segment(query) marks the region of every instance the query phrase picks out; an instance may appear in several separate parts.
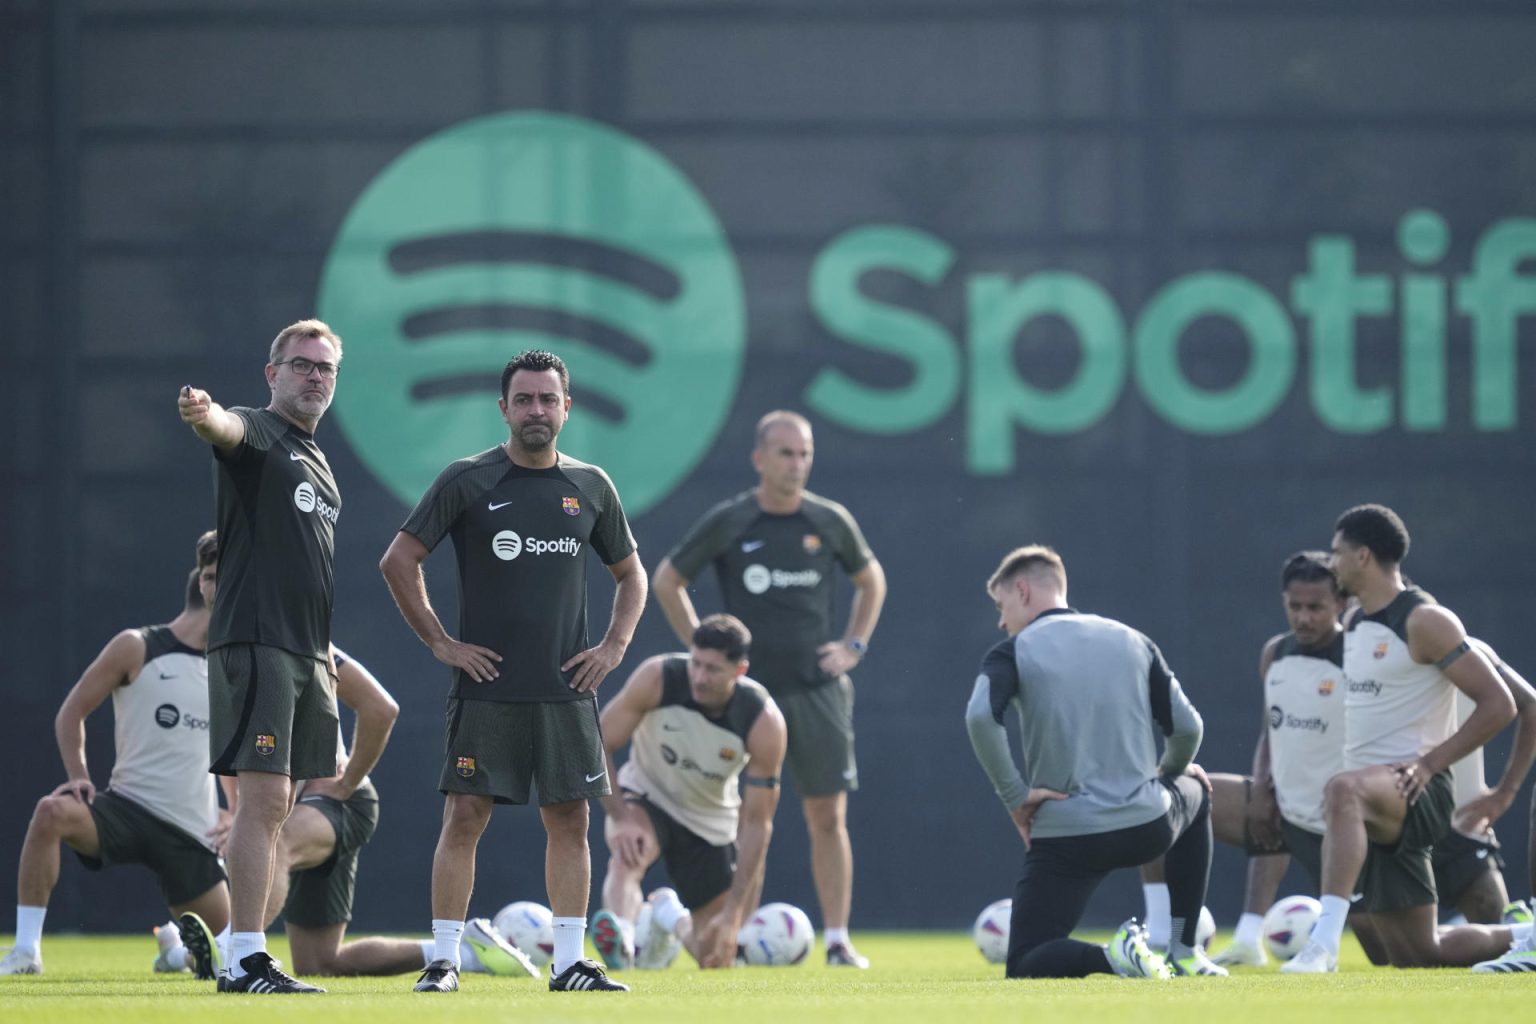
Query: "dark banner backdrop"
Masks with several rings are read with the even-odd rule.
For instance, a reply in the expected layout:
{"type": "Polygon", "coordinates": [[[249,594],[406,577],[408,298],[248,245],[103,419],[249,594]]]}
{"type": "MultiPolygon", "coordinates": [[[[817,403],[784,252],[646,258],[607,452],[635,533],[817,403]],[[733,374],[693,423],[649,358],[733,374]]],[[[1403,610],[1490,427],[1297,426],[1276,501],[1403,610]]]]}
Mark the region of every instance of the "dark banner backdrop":
{"type": "MultiPolygon", "coordinates": [[[[1536,12],[1511,2],[795,2],[157,2],[0,0],[0,330],[4,330],[4,645],[9,709],[0,736],[12,797],[0,807],[0,873],[12,872],[33,801],[63,780],[49,724],[67,688],[115,630],[173,616],[197,532],[212,524],[210,458],[175,418],[176,388],[194,382],[225,403],[262,404],[265,345],[285,323],[315,313],[334,322],[348,345],[336,405],[319,433],[342,488],[335,640],[373,668],[403,708],[378,772],[383,821],[362,865],[355,929],[424,930],[447,675],[400,621],[375,565],[431,470],[499,439],[494,379],[510,353],[547,344],[572,360],[576,405],[564,448],[614,471],[649,568],[710,503],[751,484],[750,427],[769,408],[803,409],[816,425],[815,489],[850,505],[890,575],[890,600],[856,683],[861,789],[851,800],[856,927],[957,927],[1012,887],[1022,851],[970,753],[961,717],[980,656],[998,635],[982,582],[1007,547],[1041,540],[1065,554],[1074,605],[1123,619],[1157,639],[1206,720],[1205,766],[1245,770],[1263,715],[1256,665],[1262,642],[1283,627],[1276,574],[1287,553],[1326,545],[1339,510],[1366,499],[1394,505],[1415,533],[1407,570],[1517,667],[1536,672],[1531,628],[1534,375],[1522,363],[1536,286],[1521,276],[1536,253],[1536,12]]],[[[86,875],[68,856],[49,927],[134,931],[164,918],[149,877],[86,875]]],[[[481,847],[474,914],[518,898],[542,899],[542,832],[531,810],[500,809],[481,847]]],[[[781,808],[764,897],[815,907],[798,804],[781,808]]],[[[1527,788],[1502,827],[1514,895],[1524,895],[1527,788]]],[[[1238,912],[1241,860],[1220,852],[1209,901],[1225,924],[1238,912]]],[[[1090,918],[1108,924],[1141,908],[1130,873],[1102,890],[1090,918]]],[[[675,641],[652,606],[619,674],[675,641]]],[[[452,557],[437,554],[428,581],[445,622],[455,618],[452,557]]],[[[92,776],[104,785],[112,756],[109,710],[90,723],[92,776]]],[[[611,583],[593,567],[594,631],[605,625],[611,583]]],[[[1490,779],[1503,768],[1508,736],[1489,748],[1490,779]]],[[[595,877],[606,856],[594,812],[595,877]]],[[[713,579],[694,598],[717,608],[713,579]]]]}

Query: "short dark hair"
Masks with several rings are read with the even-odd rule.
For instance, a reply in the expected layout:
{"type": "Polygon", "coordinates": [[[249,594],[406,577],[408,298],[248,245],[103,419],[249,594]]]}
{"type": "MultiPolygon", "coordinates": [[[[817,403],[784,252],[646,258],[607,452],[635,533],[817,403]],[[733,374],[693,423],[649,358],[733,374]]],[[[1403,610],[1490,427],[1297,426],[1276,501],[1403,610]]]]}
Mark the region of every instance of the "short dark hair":
{"type": "Polygon", "coordinates": [[[1401,518],[1391,508],[1378,504],[1362,504],[1346,510],[1335,523],[1335,531],[1352,545],[1369,549],[1378,562],[1393,565],[1403,562],[1409,550],[1410,536],[1401,518]]]}
{"type": "Polygon", "coordinates": [[[1282,591],[1295,581],[1307,583],[1327,582],[1335,595],[1341,594],[1336,574],[1332,566],[1329,553],[1316,550],[1305,550],[1293,554],[1287,558],[1282,567],[1282,591]]]}
{"type": "Polygon", "coordinates": [[[691,642],[694,647],[719,651],[730,661],[739,662],[747,659],[751,644],[751,633],[744,623],[732,615],[722,613],[708,616],[701,621],[692,634],[691,642]]]}
{"type": "Polygon", "coordinates": [[[206,606],[201,594],[200,585],[201,567],[190,570],[186,585],[185,602],[185,608],[189,611],[200,611],[206,606]]]}
{"type": "Polygon", "coordinates": [[[196,543],[196,565],[200,569],[218,561],[219,555],[219,545],[216,531],[210,530],[202,534],[196,543]]]}
{"type": "Polygon", "coordinates": [[[569,374],[566,364],[556,354],[543,350],[527,350],[520,353],[506,364],[501,377],[501,398],[506,399],[512,377],[519,370],[526,370],[534,372],[556,371],[560,379],[562,393],[568,397],[570,393],[569,374]]]}
{"type": "Polygon", "coordinates": [[[1009,582],[1020,574],[1026,573],[1046,575],[1053,579],[1064,596],[1067,588],[1067,578],[1063,560],[1057,552],[1049,546],[1036,544],[1014,549],[1005,555],[987,582],[986,588],[989,594],[998,586],[1009,582]]]}

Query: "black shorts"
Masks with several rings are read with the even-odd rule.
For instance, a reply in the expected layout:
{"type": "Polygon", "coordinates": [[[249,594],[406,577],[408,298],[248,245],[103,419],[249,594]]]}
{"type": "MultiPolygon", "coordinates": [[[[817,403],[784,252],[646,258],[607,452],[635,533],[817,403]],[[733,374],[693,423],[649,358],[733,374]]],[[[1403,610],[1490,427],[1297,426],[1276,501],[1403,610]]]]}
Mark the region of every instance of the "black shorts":
{"type": "Polygon", "coordinates": [[[446,755],[439,786],[441,792],[488,796],[500,804],[527,804],[532,786],[537,788],[540,806],[607,796],[610,792],[595,696],[573,701],[531,702],[503,702],[449,697],[447,710],[446,755]]]}
{"type": "Polygon", "coordinates": [[[1503,871],[1505,865],[1496,836],[1490,830],[1485,840],[1468,836],[1452,828],[1434,845],[1431,857],[1434,882],[1439,902],[1448,905],[1455,905],[1470,887],[1490,871],[1503,871]]]}
{"type": "Polygon", "coordinates": [[[88,805],[98,835],[99,851],[95,858],[76,852],[86,869],[95,870],[123,864],[143,864],[155,873],[165,902],[172,907],[188,903],[227,879],[218,857],[202,843],[181,829],[163,820],[134,802],[105,789],[88,805]]]}
{"type": "Polygon", "coordinates": [[[1283,818],[1281,826],[1284,850],[1302,865],[1312,880],[1317,891],[1321,893],[1321,859],[1323,836],[1300,827],[1283,818]]]}
{"type": "Polygon", "coordinates": [[[1361,882],[1362,898],[1359,908],[1373,913],[1393,912],[1436,903],[1438,898],[1432,865],[1432,849],[1450,828],[1454,801],[1449,771],[1441,771],[1432,777],[1417,801],[1407,811],[1399,839],[1392,846],[1370,843],[1361,882]]]}
{"type": "Polygon", "coordinates": [[[282,913],[287,924],[315,928],[347,923],[351,920],[359,853],[376,831],[379,815],[377,793],[371,782],[363,785],[345,802],[323,795],[301,796],[298,804],[313,807],[329,821],[336,837],[333,855],[319,866],[291,873],[289,894],[282,913]]]}
{"type": "Polygon", "coordinates": [[[246,770],[285,775],[295,780],[333,777],[337,772],[337,742],[338,718],[334,685],[325,662],[266,645],[231,644],[209,652],[210,740],[211,772],[230,776],[246,770]]]}
{"type": "Polygon", "coordinates": [[[718,846],[712,845],[640,795],[625,791],[625,802],[643,807],[651,821],[668,875],[683,904],[691,910],[696,910],[729,890],[735,877],[737,848],[734,843],[718,846]]]}
{"type": "Polygon", "coordinates": [[[785,765],[798,793],[803,797],[829,796],[859,788],[853,731],[854,690],[851,680],[845,675],[823,685],[773,695],[786,722],[787,742],[785,765]]]}

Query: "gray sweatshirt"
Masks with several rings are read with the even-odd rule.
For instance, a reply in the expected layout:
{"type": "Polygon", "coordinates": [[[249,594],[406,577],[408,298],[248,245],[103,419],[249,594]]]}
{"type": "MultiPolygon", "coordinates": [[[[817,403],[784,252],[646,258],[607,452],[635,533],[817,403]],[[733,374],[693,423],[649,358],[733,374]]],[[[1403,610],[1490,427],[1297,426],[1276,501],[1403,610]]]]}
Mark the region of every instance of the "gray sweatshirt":
{"type": "Polygon", "coordinates": [[[1182,773],[1198,750],[1204,726],[1156,646],[1146,636],[1116,621],[1067,609],[1049,610],[1012,638],[998,644],[984,658],[965,717],[973,748],[1000,799],[1010,811],[1022,803],[1030,788],[1041,787],[1069,794],[1069,799],[1045,802],[1035,816],[1032,835],[1041,838],[1094,834],[1142,825],[1166,813],[1171,798],[1157,777],[1182,773]],[[1023,772],[1016,764],[1002,720],[1010,704],[1019,712],[1023,772]],[[1154,729],[1166,738],[1161,762],[1157,755],[1154,729]]]}

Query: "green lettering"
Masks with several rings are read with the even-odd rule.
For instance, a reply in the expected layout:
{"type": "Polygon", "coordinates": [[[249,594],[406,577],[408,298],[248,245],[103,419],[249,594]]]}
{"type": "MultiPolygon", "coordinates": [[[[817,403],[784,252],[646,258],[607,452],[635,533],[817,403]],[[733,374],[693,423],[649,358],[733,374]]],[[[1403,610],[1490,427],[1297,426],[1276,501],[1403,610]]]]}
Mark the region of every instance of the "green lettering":
{"type": "Polygon", "coordinates": [[[968,287],[970,381],[967,457],[972,472],[1003,475],[1015,467],[1014,426],[1019,425],[1043,434],[1067,434],[1091,427],[1106,415],[1123,390],[1126,368],[1124,323],[1112,297],[1098,284],[1073,272],[1038,273],[1016,283],[1004,274],[975,275],[968,287]],[[1081,346],[1081,363],[1073,381],[1054,391],[1041,390],[1020,377],[1013,362],[1013,347],[1019,331],[1033,318],[1052,315],[1063,318],[1074,331],[1081,346]]]}
{"type": "Polygon", "coordinates": [[[862,384],[834,367],[822,368],[805,392],[808,404],[818,412],[847,426],[872,433],[889,434],[916,430],[938,421],[952,406],[960,389],[960,361],[953,338],[942,325],[923,315],[873,300],[859,291],[861,275],[875,268],[897,270],[929,285],[941,280],[954,262],[953,249],[928,233],[908,228],[876,225],[849,230],[831,241],[818,256],[811,272],[810,305],[821,323],[831,332],[855,344],[904,360],[912,367],[912,381],[903,387],[878,389],[862,384]]]}
{"type": "Polygon", "coordinates": [[[1517,419],[1517,387],[1516,322],[1519,316],[1536,312],[1536,281],[1517,276],[1521,263],[1536,256],[1536,219],[1511,217],[1489,228],[1478,242],[1471,272],[1458,280],[1456,288],[1456,310],[1472,318],[1473,379],[1472,402],[1474,427],[1484,431],[1514,429],[1517,419]]]}
{"type": "Polygon", "coordinates": [[[1385,315],[1392,310],[1391,284],[1385,275],[1355,275],[1353,241],[1339,236],[1318,236],[1311,241],[1309,274],[1297,277],[1292,283],[1292,301],[1298,312],[1311,319],[1311,386],[1313,407],[1322,423],[1340,432],[1361,433],[1380,431],[1391,423],[1392,397],[1388,388],[1360,389],[1356,381],[1355,322],[1358,315],[1385,315]]]}
{"type": "Polygon", "coordinates": [[[1270,293],[1244,277],[1222,272],[1198,272],[1170,282],[1152,299],[1137,322],[1134,344],[1136,377],[1143,395],[1152,408],[1174,425],[1194,433],[1211,434],[1233,433],[1252,427],[1270,415],[1288,391],[1295,373],[1295,337],[1288,315],[1270,293]],[[1178,347],[1183,334],[1192,322],[1209,315],[1229,318],[1242,329],[1251,354],[1243,379],[1224,391],[1214,392],[1192,385],[1179,366],[1178,347]]]}

